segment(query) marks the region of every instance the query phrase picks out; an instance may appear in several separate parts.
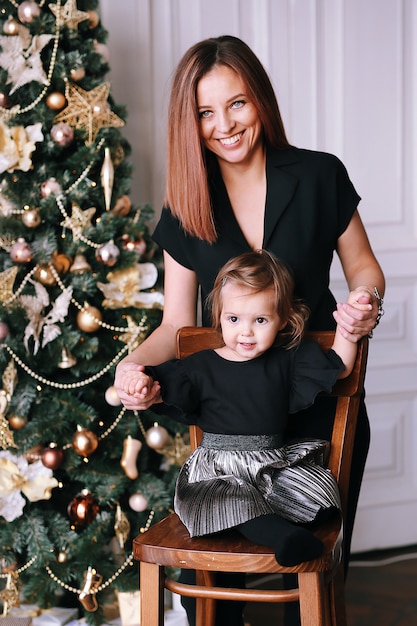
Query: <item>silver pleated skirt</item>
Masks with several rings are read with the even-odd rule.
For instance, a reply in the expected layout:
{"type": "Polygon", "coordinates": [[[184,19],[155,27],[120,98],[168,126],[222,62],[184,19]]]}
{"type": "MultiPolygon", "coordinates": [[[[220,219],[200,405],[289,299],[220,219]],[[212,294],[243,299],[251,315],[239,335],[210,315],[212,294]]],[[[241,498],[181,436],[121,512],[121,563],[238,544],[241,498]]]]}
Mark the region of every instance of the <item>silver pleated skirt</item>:
{"type": "Polygon", "coordinates": [[[295,523],[311,523],[320,511],[333,508],[340,509],[340,499],[337,484],[329,469],[325,467],[329,442],[321,440],[308,440],[279,447],[278,437],[265,435],[260,436],[224,435],[205,433],[201,444],[191,455],[182,467],[177,480],[174,502],[174,508],[192,537],[210,534],[233,527],[259,516],[272,513],[277,514],[295,523]]]}

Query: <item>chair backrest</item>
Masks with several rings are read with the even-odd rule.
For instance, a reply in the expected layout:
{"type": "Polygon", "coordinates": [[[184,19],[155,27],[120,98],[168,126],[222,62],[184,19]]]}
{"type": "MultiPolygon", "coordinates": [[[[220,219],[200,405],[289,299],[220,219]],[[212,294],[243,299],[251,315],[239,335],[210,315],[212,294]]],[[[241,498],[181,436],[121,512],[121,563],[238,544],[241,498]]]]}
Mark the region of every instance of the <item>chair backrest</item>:
{"type": "MultiPolygon", "coordinates": [[[[334,423],[328,465],[338,483],[342,505],[342,513],[346,515],[346,507],[353,445],[360,400],[363,390],[366,368],[368,349],[368,338],[364,337],[359,341],[355,364],[350,376],[337,381],[331,393],[325,394],[337,398],[334,423]]],[[[200,350],[217,348],[223,345],[222,337],[216,329],[201,327],[184,327],[178,330],[176,348],[177,358],[181,359],[200,350]]],[[[333,344],[334,331],[317,331],[308,333],[309,337],[317,341],[323,350],[328,350],[333,344]]],[[[198,446],[202,437],[202,430],[197,426],[190,426],[190,441],[192,450],[198,446]]]]}

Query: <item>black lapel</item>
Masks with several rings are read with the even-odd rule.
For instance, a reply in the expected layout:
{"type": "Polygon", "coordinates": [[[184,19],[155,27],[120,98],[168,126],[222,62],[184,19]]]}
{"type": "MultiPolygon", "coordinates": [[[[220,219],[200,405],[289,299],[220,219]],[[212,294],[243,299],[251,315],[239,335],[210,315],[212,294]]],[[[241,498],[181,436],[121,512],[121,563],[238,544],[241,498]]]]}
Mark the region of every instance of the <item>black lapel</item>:
{"type": "Polygon", "coordinates": [[[267,191],[265,215],[264,236],[264,247],[267,248],[271,236],[280,219],[293,197],[298,185],[298,177],[291,173],[285,171],[284,166],[297,162],[299,159],[296,149],[291,148],[283,150],[268,150],[267,155],[267,191]]]}

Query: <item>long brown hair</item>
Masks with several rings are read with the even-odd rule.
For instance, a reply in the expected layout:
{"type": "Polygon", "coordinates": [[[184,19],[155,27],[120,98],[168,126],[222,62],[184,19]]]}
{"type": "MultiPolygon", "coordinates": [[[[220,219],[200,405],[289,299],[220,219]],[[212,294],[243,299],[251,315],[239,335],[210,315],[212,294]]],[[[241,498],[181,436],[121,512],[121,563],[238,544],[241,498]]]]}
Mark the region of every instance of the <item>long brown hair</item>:
{"type": "Polygon", "coordinates": [[[168,119],[167,178],[165,197],[165,204],[180,221],[185,231],[189,234],[212,243],[217,239],[208,184],[208,166],[211,156],[202,143],[200,133],[200,123],[197,102],[197,87],[200,80],[215,66],[225,65],[236,72],[245,84],[249,98],[255,107],[262,125],[265,142],[273,148],[284,148],[289,146],[275,94],[270,80],[262,64],[248,45],[238,38],[227,35],[206,39],[192,46],[181,59],[174,74],[169,105],[168,119]]]}
{"type": "Polygon", "coordinates": [[[218,273],[213,288],[208,297],[208,303],[211,308],[211,317],[213,327],[220,329],[220,324],[222,308],[222,289],[227,282],[250,288],[255,293],[269,289],[273,290],[277,313],[280,319],[287,324],[278,334],[275,345],[282,345],[287,349],[298,345],[303,337],[309,313],[309,308],[298,299],[294,297],[294,282],[291,272],[285,264],[268,251],[263,250],[244,253],[229,260],[218,273]]]}

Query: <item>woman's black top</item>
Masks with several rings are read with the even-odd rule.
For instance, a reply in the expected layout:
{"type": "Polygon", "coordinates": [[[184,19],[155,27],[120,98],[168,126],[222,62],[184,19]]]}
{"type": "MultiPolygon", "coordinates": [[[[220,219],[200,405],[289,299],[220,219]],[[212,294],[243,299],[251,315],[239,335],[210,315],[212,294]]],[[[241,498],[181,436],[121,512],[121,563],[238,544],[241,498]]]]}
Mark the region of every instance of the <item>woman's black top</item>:
{"type": "MultiPolygon", "coordinates": [[[[283,150],[268,150],[266,165],[267,188],[263,248],[269,250],[286,263],[293,273],[296,295],[308,305],[311,312],[309,326],[312,330],[324,330],[333,329],[335,325],[332,313],[335,309],[335,300],[329,289],[329,272],[338,238],[345,231],[360,200],[344,166],[338,158],[330,154],[291,147],[283,150]]],[[[219,269],[231,258],[251,249],[234,216],[225,186],[218,170],[210,182],[210,187],[218,239],[212,245],[184,232],[178,220],[174,218],[168,208],[164,208],[153,236],[156,243],[183,266],[196,272],[201,287],[203,304],[211,289],[219,269]]],[[[209,311],[203,306],[203,325],[210,326],[209,311]]]]}

